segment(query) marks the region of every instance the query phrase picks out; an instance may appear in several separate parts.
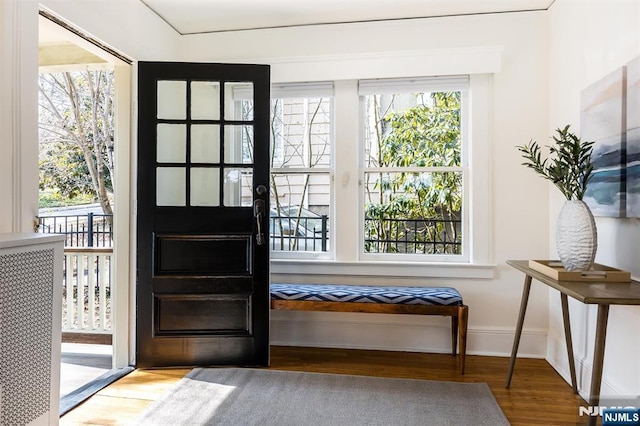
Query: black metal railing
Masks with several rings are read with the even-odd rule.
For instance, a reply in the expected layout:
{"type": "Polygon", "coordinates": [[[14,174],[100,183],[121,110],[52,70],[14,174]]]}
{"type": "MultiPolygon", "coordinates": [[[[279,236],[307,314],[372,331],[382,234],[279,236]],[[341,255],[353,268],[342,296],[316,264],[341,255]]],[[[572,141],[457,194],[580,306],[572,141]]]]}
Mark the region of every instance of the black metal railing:
{"type": "MultiPolygon", "coordinates": [[[[365,253],[408,253],[431,254],[462,254],[462,220],[428,219],[386,219],[366,218],[365,223],[365,253]]],[[[297,251],[327,251],[329,239],[329,218],[324,215],[317,217],[276,216],[270,218],[269,244],[272,250],[297,251]]],[[[67,236],[65,243],[65,247],[113,247],[113,215],[89,213],[84,215],[44,216],[39,218],[39,232],[46,233],[63,234],[67,236]]]]}
{"type": "MultiPolygon", "coordinates": [[[[427,219],[391,219],[365,218],[365,252],[374,253],[457,254],[461,254],[462,246],[461,220],[427,219]]],[[[270,216],[270,246],[272,250],[295,251],[328,251],[329,232],[328,216],[324,215],[317,217],[270,216]]],[[[66,238],[65,247],[113,247],[113,215],[107,215],[90,213],[86,215],[45,216],[39,218],[39,232],[48,233],[65,234],[66,238]]]]}
{"type": "Polygon", "coordinates": [[[328,215],[323,215],[318,217],[276,216],[270,216],[270,239],[269,243],[272,250],[293,251],[319,251],[326,252],[328,240],[328,215]]]}
{"type": "Polygon", "coordinates": [[[399,253],[422,254],[461,254],[462,244],[461,220],[429,219],[411,219],[365,218],[365,253],[399,253]]]}
{"type": "MultiPolygon", "coordinates": [[[[113,215],[88,213],[87,215],[76,215],[44,216],[39,218],[39,232],[44,233],[66,234],[65,247],[113,247],[113,215]]],[[[328,237],[328,217],[325,215],[317,217],[303,217],[279,216],[270,218],[270,245],[273,250],[302,251],[327,251],[328,237]]]]}
{"type": "Polygon", "coordinates": [[[113,215],[89,213],[85,215],[75,215],[45,216],[39,217],[39,225],[38,232],[45,233],[49,233],[62,234],[66,235],[65,247],[113,247],[113,215]]]}

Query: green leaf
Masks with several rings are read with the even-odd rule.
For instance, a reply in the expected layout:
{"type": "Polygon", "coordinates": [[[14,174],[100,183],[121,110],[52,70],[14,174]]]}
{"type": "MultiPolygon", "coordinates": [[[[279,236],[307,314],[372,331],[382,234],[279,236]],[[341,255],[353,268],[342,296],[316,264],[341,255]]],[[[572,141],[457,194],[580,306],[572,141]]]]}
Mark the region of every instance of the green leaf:
{"type": "Polygon", "coordinates": [[[583,141],[576,135],[570,132],[570,125],[556,129],[557,136],[551,136],[556,145],[547,146],[551,156],[543,160],[541,156],[541,150],[537,142],[531,140],[526,146],[516,146],[526,161],[521,164],[532,169],[544,178],[553,182],[567,199],[582,199],[586,190],[593,168],[591,158],[594,141],[583,141]]]}

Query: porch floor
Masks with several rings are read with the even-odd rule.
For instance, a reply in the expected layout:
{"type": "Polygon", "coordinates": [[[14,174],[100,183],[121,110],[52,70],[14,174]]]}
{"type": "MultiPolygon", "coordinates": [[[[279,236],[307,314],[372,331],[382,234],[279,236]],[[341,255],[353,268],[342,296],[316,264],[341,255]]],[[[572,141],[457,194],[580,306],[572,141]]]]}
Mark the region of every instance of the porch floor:
{"type": "Polygon", "coordinates": [[[60,394],[62,396],[66,395],[78,388],[100,376],[108,371],[112,368],[112,345],[91,344],[69,343],[62,343],[61,350],[60,394]]]}

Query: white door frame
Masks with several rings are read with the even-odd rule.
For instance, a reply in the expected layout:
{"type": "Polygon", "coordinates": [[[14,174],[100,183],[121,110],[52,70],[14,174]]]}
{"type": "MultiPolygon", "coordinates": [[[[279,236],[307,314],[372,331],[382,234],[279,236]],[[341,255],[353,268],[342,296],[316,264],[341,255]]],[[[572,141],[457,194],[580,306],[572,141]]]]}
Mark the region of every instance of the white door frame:
{"type": "Polygon", "coordinates": [[[130,351],[130,318],[134,318],[133,306],[131,296],[135,291],[135,214],[131,204],[135,172],[131,169],[134,150],[132,142],[131,110],[132,112],[131,84],[132,66],[128,64],[120,64],[115,66],[115,108],[114,121],[115,131],[114,152],[115,156],[114,207],[114,279],[112,283],[112,332],[113,368],[122,368],[134,364],[133,350],[130,351]]]}
{"type": "Polygon", "coordinates": [[[115,174],[113,178],[114,190],[114,224],[113,228],[114,244],[113,256],[114,266],[114,274],[111,291],[112,305],[111,319],[112,325],[112,368],[122,368],[133,364],[133,352],[130,336],[134,335],[131,331],[132,318],[136,317],[130,295],[135,294],[135,228],[135,214],[132,207],[132,190],[135,184],[135,171],[131,170],[135,151],[131,144],[133,132],[132,125],[132,61],[104,45],[67,22],[45,13],[43,20],[47,18],[60,26],[65,38],[74,44],[106,61],[115,73],[114,123],[115,133],[114,138],[115,174]]]}

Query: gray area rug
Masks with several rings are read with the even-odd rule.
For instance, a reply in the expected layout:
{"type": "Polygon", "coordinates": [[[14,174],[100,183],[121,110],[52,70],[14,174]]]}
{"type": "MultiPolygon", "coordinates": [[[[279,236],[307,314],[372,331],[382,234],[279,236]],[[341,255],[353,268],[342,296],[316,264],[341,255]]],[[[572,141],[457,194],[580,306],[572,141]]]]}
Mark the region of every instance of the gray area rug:
{"type": "Polygon", "coordinates": [[[489,425],[493,426],[509,424],[486,383],[461,383],[298,372],[236,368],[199,368],[193,370],[160,399],[152,404],[136,421],[135,425],[290,425],[294,426],[317,425],[337,426],[346,425],[489,425]]]}

